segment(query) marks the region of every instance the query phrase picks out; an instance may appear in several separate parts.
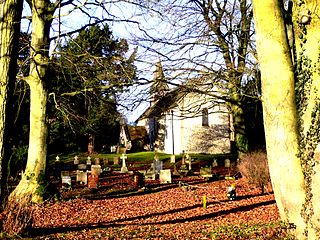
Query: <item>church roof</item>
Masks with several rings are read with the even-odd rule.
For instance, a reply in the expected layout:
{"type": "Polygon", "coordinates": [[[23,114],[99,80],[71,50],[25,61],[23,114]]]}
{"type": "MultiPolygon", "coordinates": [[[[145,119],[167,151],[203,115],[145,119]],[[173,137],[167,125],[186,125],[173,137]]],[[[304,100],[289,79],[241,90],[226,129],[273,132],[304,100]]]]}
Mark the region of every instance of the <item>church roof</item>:
{"type": "Polygon", "coordinates": [[[178,102],[185,96],[186,92],[184,86],[180,86],[168,92],[147,109],[146,110],[137,120],[138,121],[142,119],[155,117],[156,118],[162,116],[164,112],[166,112],[175,107],[176,107],[178,102]]]}

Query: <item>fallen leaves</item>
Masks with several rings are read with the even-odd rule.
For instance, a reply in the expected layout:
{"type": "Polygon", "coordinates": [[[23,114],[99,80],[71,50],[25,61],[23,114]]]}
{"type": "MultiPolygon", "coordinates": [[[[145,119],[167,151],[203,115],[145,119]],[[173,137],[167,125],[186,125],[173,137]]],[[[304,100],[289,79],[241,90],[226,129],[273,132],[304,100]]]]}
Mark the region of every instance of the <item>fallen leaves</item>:
{"type": "MultiPolygon", "coordinates": [[[[77,199],[54,203],[48,203],[37,206],[34,212],[34,234],[33,239],[152,239],[215,239],[212,234],[221,226],[240,226],[244,224],[263,224],[277,222],[279,218],[278,211],[272,194],[259,195],[259,189],[247,184],[242,179],[231,181],[225,180],[221,181],[196,183],[192,190],[187,191],[177,186],[157,192],[114,198],[109,198],[101,200],[95,200],[77,199]],[[235,182],[237,186],[237,201],[228,201],[226,193],[226,187],[235,182]],[[203,209],[202,198],[207,196],[207,209],[203,209]]],[[[265,236],[271,236],[270,230],[265,229],[265,236]]]]}

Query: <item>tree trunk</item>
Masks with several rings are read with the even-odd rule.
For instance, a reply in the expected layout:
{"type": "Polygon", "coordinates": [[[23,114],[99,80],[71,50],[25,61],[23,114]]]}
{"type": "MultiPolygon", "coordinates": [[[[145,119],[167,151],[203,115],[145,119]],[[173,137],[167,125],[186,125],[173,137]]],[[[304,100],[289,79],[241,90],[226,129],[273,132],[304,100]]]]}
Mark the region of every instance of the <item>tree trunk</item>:
{"type": "Polygon", "coordinates": [[[16,78],[17,66],[18,45],[20,30],[20,24],[22,9],[22,0],[8,0],[0,2],[0,15],[1,19],[0,24],[1,37],[0,42],[0,178],[1,182],[0,191],[0,202],[3,203],[6,196],[5,195],[6,181],[7,175],[8,141],[7,137],[8,125],[11,121],[8,120],[7,108],[10,103],[12,95],[12,87],[14,84],[16,78]]]}
{"type": "Polygon", "coordinates": [[[50,25],[51,25],[53,11],[49,0],[32,0],[32,32],[31,49],[30,53],[31,57],[30,72],[26,80],[30,87],[30,122],[29,145],[28,156],[26,168],[21,180],[15,190],[10,196],[11,200],[19,201],[20,198],[24,198],[27,195],[31,195],[31,202],[42,202],[42,197],[41,184],[44,179],[45,174],[46,162],[47,144],[46,140],[47,136],[46,113],[47,97],[48,96],[45,82],[48,64],[49,40],[50,25]]]}
{"type": "Polygon", "coordinates": [[[320,154],[317,150],[319,141],[320,110],[319,93],[319,64],[320,34],[318,30],[320,10],[316,0],[308,1],[308,5],[301,3],[294,6],[293,10],[294,35],[299,38],[295,41],[296,56],[292,58],[283,15],[281,1],[275,0],[253,0],[258,55],[262,76],[262,92],[267,151],[271,178],[276,200],[282,220],[295,225],[295,234],[298,239],[320,239],[320,227],[319,220],[320,210],[317,205],[320,199],[319,189],[320,181],[320,154]],[[302,9],[309,9],[311,17],[309,21],[303,24],[299,23],[302,9]],[[296,60],[294,65],[292,59],[296,60]]]}

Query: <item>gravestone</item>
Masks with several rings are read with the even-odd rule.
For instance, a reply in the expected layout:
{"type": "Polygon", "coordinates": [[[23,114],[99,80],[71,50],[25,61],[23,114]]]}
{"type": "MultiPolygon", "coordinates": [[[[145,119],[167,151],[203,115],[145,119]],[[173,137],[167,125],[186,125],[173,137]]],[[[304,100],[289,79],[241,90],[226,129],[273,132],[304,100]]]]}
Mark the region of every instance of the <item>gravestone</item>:
{"type": "Polygon", "coordinates": [[[114,162],[114,165],[119,165],[120,163],[120,158],[117,156],[113,158],[114,162]]]}
{"type": "Polygon", "coordinates": [[[155,180],[156,178],[155,168],[154,163],[151,163],[151,164],[150,168],[146,171],[145,176],[145,178],[155,180]]]}
{"type": "Polygon", "coordinates": [[[170,163],[175,163],[175,155],[171,155],[170,158],[170,163]]]}
{"type": "Polygon", "coordinates": [[[74,159],[74,165],[78,165],[79,163],[79,161],[78,156],[75,156],[74,159]]]}
{"type": "Polygon", "coordinates": [[[230,165],[230,160],[229,159],[225,159],[225,166],[226,168],[230,168],[231,164],[230,165]]]}
{"type": "Polygon", "coordinates": [[[127,173],[128,171],[128,169],[126,165],[126,161],[125,161],[127,158],[128,157],[124,155],[126,154],[121,154],[123,155],[119,158],[122,160],[122,164],[121,171],[119,172],[123,173],[127,173]]]}
{"type": "Polygon", "coordinates": [[[86,171],[87,167],[87,165],[85,164],[79,164],[78,166],[78,170],[86,171]]]}
{"type": "Polygon", "coordinates": [[[163,169],[165,170],[160,170],[159,179],[160,179],[160,183],[164,184],[165,183],[172,183],[171,170],[169,169],[163,169]]]}
{"type": "Polygon", "coordinates": [[[95,165],[100,165],[100,159],[99,158],[95,158],[95,165]]]}
{"type": "Polygon", "coordinates": [[[98,187],[99,177],[96,175],[89,174],[88,177],[88,188],[92,191],[97,189],[98,187]]]}
{"type": "Polygon", "coordinates": [[[180,174],[177,170],[177,166],[178,165],[174,164],[174,170],[172,174],[174,176],[179,176],[180,174]]]}
{"type": "Polygon", "coordinates": [[[163,168],[163,162],[160,160],[156,160],[152,163],[154,164],[155,174],[159,174],[160,172],[163,168]]]}
{"type": "Polygon", "coordinates": [[[112,153],[116,152],[117,148],[117,146],[115,145],[111,146],[110,149],[111,153],[112,153]]]}
{"type": "Polygon", "coordinates": [[[91,165],[91,157],[89,156],[88,155],[86,163],[87,165],[91,165]]]}
{"type": "Polygon", "coordinates": [[[70,176],[68,171],[61,171],[61,177],[62,185],[62,189],[70,189],[71,187],[71,176],[70,176]]]}
{"type": "Polygon", "coordinates": [[[94,175],[98,175],[99,176],[102,172],[102,170],[101,165],[91,165],[91,174],[94,175]]]}
{"type": "Polygon", "coordinates": [[[211,166],[209,167],[204,167],[200,168],[200,175],[205,178],[209,178],[213,177],[212,173],[212,169],[211,166]]]}
{"type": "Polygon", "coordinates": [[[104,166],[108,166],[109,164],[109,159],[104,159],[103,162],[104,166]]]}
{"type": "Polygon", "coordinates": [[[76,180],[77,182],[81,184],[85,184],[86,185],[88,181],[87,174],[87,172],[79,171],[77,171],[76,180]]]}
{"type": "Polygon", "coordinates": [[[213,167],[217,167],[218,165],[217,159],[213,159],[212,166],[213,167]]]}

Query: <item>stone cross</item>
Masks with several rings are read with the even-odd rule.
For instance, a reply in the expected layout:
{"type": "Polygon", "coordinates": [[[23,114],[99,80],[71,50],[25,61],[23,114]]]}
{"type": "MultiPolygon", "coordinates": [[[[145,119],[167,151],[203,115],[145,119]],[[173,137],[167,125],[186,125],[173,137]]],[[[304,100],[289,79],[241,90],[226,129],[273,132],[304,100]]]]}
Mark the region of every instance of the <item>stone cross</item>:
{"type": "Polygon", "coordinates": [[[87,162],[86,163],[87,165],[91,165],[91,157],[89,155],[87,158],[87,162]]]}
{"type": "Polygon", "coordinates": [[[212,165],[212,167],[217,167],[218,165],[217,159],[214,159],[212,165]]]}
{"type": "Polygon", "coordinates": [[[74,159],[74,165],[78,165],[79,163],[79,161],[78,156],[75,156],[74,159]]]}
{"type": "Polygon", "coordinates": [[[60,160],[59,156],[57,154],[56,159],[56,161],[59,162],[60,160]]]}
{"type": "Polygon", "coordinates": [[[127,173],[128,171],[126,164],[126,161],[125,161],[127,158],[128,157],[124,155],[126,154],[122,154],[122,156],[120,158],[122,161],[121,173],[127,173]]]}

